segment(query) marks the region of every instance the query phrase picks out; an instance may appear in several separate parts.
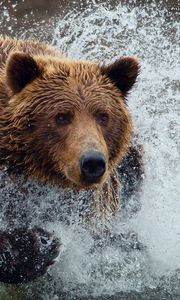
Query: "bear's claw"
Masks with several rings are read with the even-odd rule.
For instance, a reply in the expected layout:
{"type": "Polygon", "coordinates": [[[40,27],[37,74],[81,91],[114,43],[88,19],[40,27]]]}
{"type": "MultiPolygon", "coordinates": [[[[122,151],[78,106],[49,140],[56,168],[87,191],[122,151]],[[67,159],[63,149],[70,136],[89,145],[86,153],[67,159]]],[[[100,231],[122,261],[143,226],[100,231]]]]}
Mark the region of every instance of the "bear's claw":
{"type": "Polygon", "coordinates": [[[50,233],[38,227],[31,228],[33,229],[22,228],[16,229],[10,232],[6,232],[0,231],[0,280],[1,282],[14,284],[23,283],[30,281],[44,274],[49,266],[53,264],[56,257],[58,256],[61,243],[59,240],[50,233]]]}

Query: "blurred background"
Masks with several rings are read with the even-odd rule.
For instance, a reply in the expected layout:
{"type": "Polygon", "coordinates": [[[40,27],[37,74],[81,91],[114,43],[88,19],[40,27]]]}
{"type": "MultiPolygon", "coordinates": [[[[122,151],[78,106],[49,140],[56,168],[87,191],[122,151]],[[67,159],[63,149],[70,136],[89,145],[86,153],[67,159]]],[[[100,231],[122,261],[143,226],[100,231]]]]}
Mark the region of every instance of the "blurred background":
{"type": "MultiPolygon", "coordinates": [[[[16,1],[14,0],[6,0],[2,1],[0,0],[0,19],[2,20],[0,23],[0,33],[4,35],[19,35],[23,36],[24,32],[28,32],[30,38],[33,34],[33,38],[34,37],[49,41],[50,43],[52,36],[52,31],[55,29],[56,21],[61,15],[62,17],[69,12],[76,11],[80,12],[88,9],[95,4],[102,3],[107,6],[108,5],[114,8],[120,4],[128,4],[128,8],[130,9],[136,6],[147,6],[151,5],[152,1],[150,0],[129,1],[127,0],[111,0],[107,1],[99,0],[76,0],[72,1],[66,0],[21,0],[16,1]]],[[[166,8],[166,19],[173,15],[176,20],[179,15],[179,10],[180,4],[178,0],[155,0],[156,6],[154,9],[161,10],[162,8],[166,8]]]]}

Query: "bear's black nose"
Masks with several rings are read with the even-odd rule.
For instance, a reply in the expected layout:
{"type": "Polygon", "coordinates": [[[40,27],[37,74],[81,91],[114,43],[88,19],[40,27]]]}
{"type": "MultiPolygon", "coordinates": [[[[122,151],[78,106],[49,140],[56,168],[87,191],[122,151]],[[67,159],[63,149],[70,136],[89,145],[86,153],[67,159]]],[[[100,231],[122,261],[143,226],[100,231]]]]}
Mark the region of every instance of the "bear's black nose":
{"type": "Polygon", "coordinates": [[[84,152],[80,159],[80,165],[81,173],[83,181],[90,183],[94,183],[98,182],[101,177],[104,173],[106,169],[106,162],[105,158],[103,154],[99,152],[92,151],[92,152],[84,152]]]}

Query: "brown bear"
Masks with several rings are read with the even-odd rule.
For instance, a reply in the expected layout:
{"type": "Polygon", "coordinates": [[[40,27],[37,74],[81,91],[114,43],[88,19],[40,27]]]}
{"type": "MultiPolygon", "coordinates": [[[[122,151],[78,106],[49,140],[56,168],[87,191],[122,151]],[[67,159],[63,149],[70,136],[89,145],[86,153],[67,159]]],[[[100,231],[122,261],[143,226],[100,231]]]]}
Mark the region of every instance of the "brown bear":
{"type": "MultiPolygon", "coordinates": [[[[43,43],[27,40],[26,41],[0,37],[0,165],[5,166],[9,176],[22,176],[53,185],[76,190],[90,190],[92,197],[91,201],[92,213],[89,218],[98,217],[102,220],[108,218],[117,212],[119,205],[119,190],[120,186],[117,168],[122,161],[121,175],[125,174],[126,183],[124,191],[131,194],[136,188],[132,182],[131,177],[136,176],[136,181],[140,181],[142,171],[138,149],[130,147],[132,135],[132,123],[126,100],[127,94],[134,84],[140,69],[137,59],[130,57],[123,57],[108,65],[86,61],[69,59],[65,57],[57,50],[43,43]],[[128,168],[136,171],[129,172],[128,168]],[[125,156],[129,149],[129,154],[125,156]]],[[[45,272],[48,265],[52,264],[57,255],[60,242],[52,235],[40,228],[20,228],[14,229],[9,232],[0,231],[0,256],[5,255],[6,259],[0,266],[0,281],[13,283],[22,282],[33,279],[45,272]],[[33,249],[33,255],[28,254],[29,249],[33,249]],[[11,254],[7,254],[9,246],[11,254]],[[34,258],[34,265],[30,263],[34,258]]]]}

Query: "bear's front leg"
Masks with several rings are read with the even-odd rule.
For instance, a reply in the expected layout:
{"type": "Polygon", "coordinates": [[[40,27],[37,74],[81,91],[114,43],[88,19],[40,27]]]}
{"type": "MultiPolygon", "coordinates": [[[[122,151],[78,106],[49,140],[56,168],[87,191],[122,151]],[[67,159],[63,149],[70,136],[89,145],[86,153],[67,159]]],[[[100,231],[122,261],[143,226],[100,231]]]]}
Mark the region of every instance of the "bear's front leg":
{"type": "Polygon", "coordinates": [[[54,263],[54,259],[59,255],[59,249],[61,244],[59,240],[51,234],[44,230],[38,227],[31,228],[33,229],[22,228],[7,232],[0,231],[0,280],[1,282],[14,284],[23,283],[30,281],[42,275],[46,272],[47,268],[54,263]]]}

